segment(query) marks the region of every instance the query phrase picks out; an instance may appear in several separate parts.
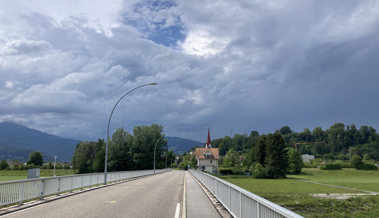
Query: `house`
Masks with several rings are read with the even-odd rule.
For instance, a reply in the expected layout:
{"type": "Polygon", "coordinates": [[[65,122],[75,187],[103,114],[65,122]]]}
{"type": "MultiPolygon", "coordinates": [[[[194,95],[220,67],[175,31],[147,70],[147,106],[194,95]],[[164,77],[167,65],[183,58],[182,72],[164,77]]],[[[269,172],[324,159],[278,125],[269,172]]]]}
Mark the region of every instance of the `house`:
{"type": "Polygon", "coordinates": [[[303,154],[304,155],[301,155],[304,163],[305,162],[311,162],[309,161],[315,159],[314,155],[303,154]]]}
{"type": "Polygon", "coordinates": [[[209,128],[208,129],[208,134],[207,143],[206,143],[204,148],[196,148],[196,152],[197,166],[198,170],[211,173],[218,173],[218,167],[219,153],[218,148],[212,148],[210,137],[209,128]]]}

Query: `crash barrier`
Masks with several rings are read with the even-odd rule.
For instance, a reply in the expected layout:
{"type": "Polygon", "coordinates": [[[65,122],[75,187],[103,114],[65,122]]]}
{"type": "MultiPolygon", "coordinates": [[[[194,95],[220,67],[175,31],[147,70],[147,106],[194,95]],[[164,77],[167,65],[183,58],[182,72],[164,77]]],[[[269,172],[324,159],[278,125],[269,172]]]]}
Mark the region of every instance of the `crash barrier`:
{"type": "MultiPolygon", "coordinates": [[[[95,173],[91,174],[81,174],[65,176],[51,177],[4,182],[0,182],[0,206],[16,203],[22,204],[23,201],[34,199],[43,199],[43,197],[51,195],[58,195],[63,192],[71,191],[78,189],[82,190],[85,187],[89,187],[102,185],[104,182],[104,173],[95,173]]],[[[107,183],[111,183],[116,181],[120,181],[143,176],[154,174],[154,170],[141,170],[139,171],[107,172],[107,183]]],[[[171,171],[171,169],[157,169],[155,173],[163,173],[161,172],[171,171]]]]}
{"type": "Polygon", "coordinates": [[[239,218],[245,218],[249,217],[256,218],[280,218],[284,217],[293,218],[303,218],[303,217],[291,211],[265,199],[250,192],[226,181],[206,173],[194,170],[189,170],[200,182],[206,186],[206,187],[234,217],[239,218]]]}

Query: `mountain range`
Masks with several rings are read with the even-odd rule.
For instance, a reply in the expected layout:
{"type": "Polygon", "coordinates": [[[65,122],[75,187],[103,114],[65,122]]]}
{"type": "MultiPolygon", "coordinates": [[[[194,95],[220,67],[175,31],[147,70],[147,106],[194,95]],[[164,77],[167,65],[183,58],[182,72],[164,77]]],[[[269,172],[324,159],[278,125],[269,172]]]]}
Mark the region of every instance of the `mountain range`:
{"type": "MultiPolygon", "coordinates": [[[[0,122],[0,159],[11,160],[15,158],[23,162],[29,159],[29,154],[34,151],[40,151],[43,155],[44,161],[53,161],[55,156],[57,156],[57,162],[71,162],[72,155],[75,150],[76,146],[80,141],[78,140],[63,138],[24,126],[19,124],[8,122],[0,122]]],[[[192,140],[175,137],[165,137],[168,141],[168,146],[169,150],[173,150],[176,154],[180,154],[184,152],[188,152],[191,148],[197,145],[201,147],[205,144],[203,143],[192,140]]]]}

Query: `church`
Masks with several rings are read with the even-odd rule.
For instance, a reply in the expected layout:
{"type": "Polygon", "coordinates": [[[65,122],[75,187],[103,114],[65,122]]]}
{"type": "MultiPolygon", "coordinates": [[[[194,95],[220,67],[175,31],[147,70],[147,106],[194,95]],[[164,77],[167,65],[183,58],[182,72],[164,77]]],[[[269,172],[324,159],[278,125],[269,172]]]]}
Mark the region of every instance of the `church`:
{"type": "Polygon", "coordinates": [[[204,148],[196,148],[196,152],[197,166],[198,170],[205,172],[213,173],[217,174],[218,172],[218,168],[219,152],[218,148],[212,148],[212,144],[211,144],[209,128],[208,129],[208,136],[207,141],[204,148]]]}

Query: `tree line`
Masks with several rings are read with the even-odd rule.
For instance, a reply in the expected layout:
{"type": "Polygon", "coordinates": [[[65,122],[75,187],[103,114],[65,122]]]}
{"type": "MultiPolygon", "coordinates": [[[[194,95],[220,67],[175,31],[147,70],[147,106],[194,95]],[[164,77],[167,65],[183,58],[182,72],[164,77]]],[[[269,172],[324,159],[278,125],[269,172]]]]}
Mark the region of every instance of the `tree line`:
{"type": "MultiPolygon", "coordinates": [[[[135,170],[154,169],[154,148],[157,142],[156,151],[156,168],[161,169],[166,167],[166,156],[167,156],[167,167],[174,155],[173,151],[167,151],[167,139],[162,138],[163,127],[157,124],[153,124],[150,126],[136,126],[133,130],[133,135],[126,131],[122,128],[118,128],[112,135],[109,140],[108,151],[108,171],[120,171],[135,170]]],[[[104,172],[105,160],[105,152],[106,144],[105,140],[100,139],[96,142],[90,141],[83,141],[76,145],[76,149],[72,158],[72,164],[73,168],[78,170],[78,173],[87,173],[104,172]]]]}
{"type": "MultiPolygon", "coordinates": [[[[356,154],[362,157],[366,154],[372,159],[379,160],[379,136],[374,128],[369,126],[363,125],[358,129],[354,124],[350,125],[346,125],[342,123],[336,123],[324,131],[321,127],[315,127],[311,132],[308,127],[301,132],[295,132],[288,126],[284,126],[278,130],[274,131],[279,133],[283,136],[284,142],[286,147],[294,147],[294,143],[306,143],[298,145],[298,151],[302,154],[307,154],[314,155],[318,158],[330,160],[350,160],[356,154]]],[[[212,146],[218,148],[219,148],[220,155],[225,155],[231,148],[239,152],[243,152],[256,146],[261,136],[258,132],[254,130],[249,135],[245,134],[235,134],[233,137],[227,136],[212,141],[212,146]]]]}

